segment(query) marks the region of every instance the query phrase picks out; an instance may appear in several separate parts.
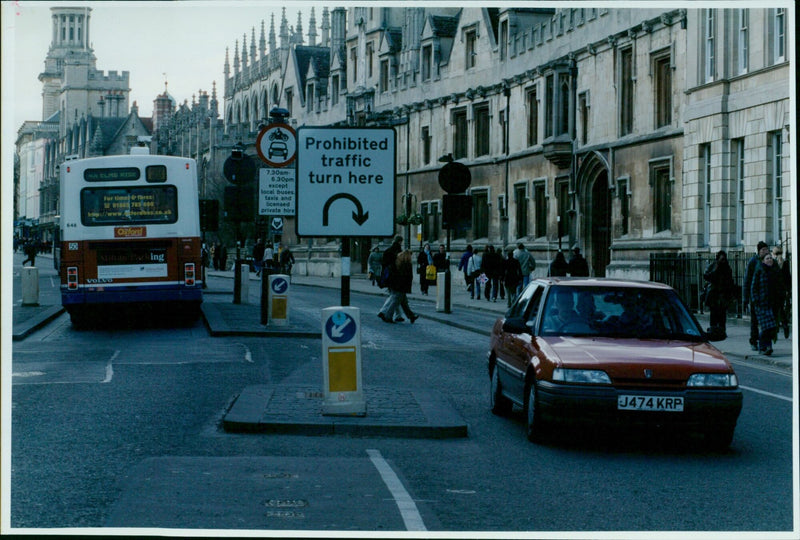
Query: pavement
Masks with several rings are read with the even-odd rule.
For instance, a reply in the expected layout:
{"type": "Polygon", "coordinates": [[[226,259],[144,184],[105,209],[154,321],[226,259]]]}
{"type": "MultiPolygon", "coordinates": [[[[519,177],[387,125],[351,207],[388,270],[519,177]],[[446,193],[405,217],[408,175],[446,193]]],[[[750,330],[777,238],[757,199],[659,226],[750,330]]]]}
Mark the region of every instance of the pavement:
{"type": "MultiPolygon", "coordinates": [[[[247,385],[235,399],[223,419],[223,428],[229,432],[274,433],[316,435],[385,436],[390,437],[425,438],[468,437],[467,425],[445,397],[425,390],[384,387],[367,387],[362,389],[368,407],[365,416],[328,416],[322,414],[323,395],[319,387],[283,385],[247,385]]],[[[321,321],[296,312],[290,312],[285,325],[263,324],[260,303],[233,303],[233,271],[208,270],[208,276],[228,279],[230,284],[205,289],[202,313],[205,324],[211,336],[234,336],[321,339],[321,321]]],[[[437,306],[436,287],[430,287],[428,295],[420,294],[417,281],[409,298],[412,307],[421,317],[420,322],[426,319],[489,336],[490,329],[486,322],[486,314],[501,316],[508,309],[504,300],[491,301],[470,299],[461,274],[453,274],[451,313],[444,313],[441,298],[437,306]]],[[[734,361],[759,363],[792,371],[793,365],[792,335],[784,340],[782,331],[771,356],[765,356],[751,350],[749,343],[749,319],[728,318],[727,339],[713,344],[734,361]]],[[[23,306],[16,302],[13,308],[13,340],[21,340],[63,313],[63,307],[50,305],[23,306]]],[[[292,287],[299,286],[341,289],[341,278],[292,275],[292,287]]],[[[373,286],[364,274],[350,276],[350,291],[384,297],[387,292],[373,286]]],[[[260,292],[261,278],[250,272],[248,286],[260,292]]],[[[708,314],[695,314],[702,326],[708,327],[708,314]]]]}

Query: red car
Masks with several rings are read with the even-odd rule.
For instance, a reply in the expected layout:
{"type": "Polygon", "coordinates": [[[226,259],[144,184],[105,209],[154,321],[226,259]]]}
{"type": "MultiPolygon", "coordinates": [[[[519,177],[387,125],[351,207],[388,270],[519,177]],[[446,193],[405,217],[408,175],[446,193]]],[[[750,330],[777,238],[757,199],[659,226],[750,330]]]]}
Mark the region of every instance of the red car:
{"type": "Polygon", "coordinates": [[[742,394],[733,368],[721,352],[709,343],[714,337],[704,332],[673,289],[660,283],[586,278],[546,278],[533,280],[503,317],[498,319],[492,330],[488,363],[492,412],[499,415],[510,414],[513,404],[522,407],[526,414],[528,439],[537,443],[547,428],[563,423],[591,425],[635,426],[675,426],[702,433],[711,447],[723,449],[730,445],[742,404],[742,394]]]}

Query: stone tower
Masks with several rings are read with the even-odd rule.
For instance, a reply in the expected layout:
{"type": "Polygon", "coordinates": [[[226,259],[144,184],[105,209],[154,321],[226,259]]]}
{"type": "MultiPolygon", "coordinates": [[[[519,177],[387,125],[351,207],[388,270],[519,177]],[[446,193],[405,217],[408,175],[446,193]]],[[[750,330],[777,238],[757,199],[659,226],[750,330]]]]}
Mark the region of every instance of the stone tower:
{"type": "Polygon", "coordinates": [[[52,7],[52,41],[45,60],[45,70],[38,76],[43,85],[43,120],[47,119],[60,110],[59,134],[62,138],[69,128],[87,116],[106,117],[126,117],[129,109],[129,71],[110,71],[106,74],[96,69],[96,59],[90,41],[90,24],[91,7],[52,7]]]}
{"type": "Polygon", "coordinates": [[[64,81],[64,69],[67,61],[75,65],[82,64],[94,70],[96,63],[96,59],[90,46],[89,37],[89,27],[91,8],[63,7],[55,7],[51,9],[52,27],[52,39],[45,61],[45,70],[39,75],[39,79],[43,84],[43,109],[42,118],[46,119],[59,110],[59,99],[64,81]]]}

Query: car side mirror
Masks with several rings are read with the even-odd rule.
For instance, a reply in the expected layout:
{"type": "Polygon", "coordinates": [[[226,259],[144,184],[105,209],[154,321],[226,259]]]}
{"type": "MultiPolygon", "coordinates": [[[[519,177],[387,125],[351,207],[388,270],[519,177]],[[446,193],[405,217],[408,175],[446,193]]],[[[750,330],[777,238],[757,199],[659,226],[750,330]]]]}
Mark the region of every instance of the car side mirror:
{"type": "Polygon", "coordinates": [[[531,333],[531,327],[527,323],[525,319],[520,317],[514,317],[505,319],[502,328],[503,332],[515,334],[520,334],[531,333]]]}

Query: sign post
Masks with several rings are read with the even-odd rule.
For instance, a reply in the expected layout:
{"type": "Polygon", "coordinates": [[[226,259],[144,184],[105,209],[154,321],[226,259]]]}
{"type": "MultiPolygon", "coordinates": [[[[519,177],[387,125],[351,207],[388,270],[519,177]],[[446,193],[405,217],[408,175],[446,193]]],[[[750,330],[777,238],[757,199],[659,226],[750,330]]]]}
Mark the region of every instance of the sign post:
{"type": "Polygon", "coordinates": [[[439,184],[448,195],[443,195],[443,227],[447,230],[446,243],[446,248],[448,264],[443,276],[444,286],[444,313],[451,314],[451,273],[450,269],[451,229],[459,227],[468,216],[464,216],[465,212],[471,215],[471,197],[467,195],[454,195],[463,192],[469,187],[471,180],[471,174],[468,167],[461,163],[454,161],[449,155],[439,160],[447,162],[439,172],[439,184]]]}
{"type": "MultiPolygon", "coordinates": [[[[295,130],[283,121],[290,115],[288,109],[274,108],[270,111],[271,123],[261,129],[256,140],[256,150],[259,157],[268,167],[259,170],[258,216],[272,216],[270,223],[270,235],[274,241],[276,236],[283,234],[283,216],[294,216],[296,205],[295,188],[296,184],[295,169],[287,166],[293,163],[297,156],[297,142],[295,130]]],[[[261,314],[262,324],[286,325],[288,320],[288,300],[289,276],[276,274],[268,276],[268,288],[265,295],[264,288],[267,284],[266,280],[262,280],[261,314]]]]}
{"type": "Polygon", "coordinates": [[[361,356],[360,309],[353,307],[337,306],[322,309],[322,353],[323,375],[323,415],[366,416],[366,404],[361,383],[361,356]]]}
{"type": "Polygon", "coordinates": [[[301,127],[297,133],[297,191],[296,195],[297,235],[312,237],[342,237],[342,305],[346,307],[349,303],[350,254],[349,237],[388,237],[394,234],[396,167],[396,135],[393,128],[345,128],[301,127]]]}

